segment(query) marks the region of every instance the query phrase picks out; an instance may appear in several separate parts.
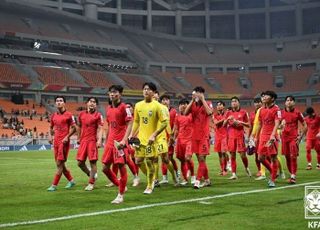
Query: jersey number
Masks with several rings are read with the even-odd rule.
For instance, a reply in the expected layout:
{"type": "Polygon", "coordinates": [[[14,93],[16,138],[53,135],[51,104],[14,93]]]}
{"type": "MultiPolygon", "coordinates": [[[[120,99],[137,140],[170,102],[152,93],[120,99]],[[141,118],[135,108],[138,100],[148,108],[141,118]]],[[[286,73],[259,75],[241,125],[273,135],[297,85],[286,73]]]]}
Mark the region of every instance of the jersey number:
{"type": "Polygon", "coordinates": [[[148,117],[142,117],[143,122],[144,124],[148,124],[148,117]]]}

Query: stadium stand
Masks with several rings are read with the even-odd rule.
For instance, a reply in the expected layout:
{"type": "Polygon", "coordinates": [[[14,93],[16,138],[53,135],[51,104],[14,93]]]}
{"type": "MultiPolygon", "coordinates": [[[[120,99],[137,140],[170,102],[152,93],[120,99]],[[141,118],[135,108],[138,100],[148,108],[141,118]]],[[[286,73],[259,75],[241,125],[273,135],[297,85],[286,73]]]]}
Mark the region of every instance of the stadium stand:
{"type": "Polygon", "coordinates": [[[0,82],[17,83],[23,83],[27,84],[31,83],[30,79],[25,75],[16,70],[14,66],[9,64],[2,64],[1,62],[0,67],[0,82]]]}

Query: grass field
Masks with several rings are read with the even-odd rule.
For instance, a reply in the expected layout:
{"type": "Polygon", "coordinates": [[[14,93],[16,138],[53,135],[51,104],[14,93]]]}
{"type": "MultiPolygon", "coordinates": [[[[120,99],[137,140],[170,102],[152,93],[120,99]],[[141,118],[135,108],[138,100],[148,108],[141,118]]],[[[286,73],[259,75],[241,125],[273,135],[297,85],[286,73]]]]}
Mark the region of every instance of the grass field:
{"type": "MultiPolygon", "coordinates": [[[[210,175],[213,181],[213,186],[196,190],[190,186],[184,187],[175,187],[171,184],[164,185],[156,189],[152,195],[147,196],[142,194],[146,185],[144,175],[140,175],[143,183],[137,188],[131,188],[132,178],[128,169],[130,177],[124,203],[120,205],[114,205],[110,203],[115,197],[117,193],[117,188],[106,188],[107,178],[100,172],[95,191],[89,192],[83,191],[87,183],[87,178],[77,167],[75,159],[75,151],[71,151],[68,163],[77,185],[70,190],[63,189],[67,180],[62,177],[57,191],[50,193],[45,190],[51,184],[55,170],[54,162],[51,151],[7,152],[0,152],[0,168],[1,172],[0,181],[0,227],[7,227],[3,224],[26,222],[20,225],[7,228],[16,229],[259,229],[308,229],[308,221],[304,219],[304,183],[316,182],[312,184],[320,187],[320,171],[315,169],[315,152],[313,155],[314,169],[310,171],[305,170],[306,164],[304,146],[301,146],[301,155],[299,159],[299,165],[297,185],[288,185],[287,180],[278,179],[276,190],[267,188],[266,181],[256,181],[246,176],[240,158],[238,162],[238,180],[230,181],[225,177],[218,176],[218,158],[216,154],[211,154],[208,160],[210,175]],[[27,221],[36,221],[44,219],[43,223],[27,223],[27,221]],[[61,220],[55,218],[65,217],[61,220]],[[75,216],[77,214],[88,214],[75,216]],[[67,215],[71,219],[66,219],[67,215]]],[[[256,170],[253,157],[249,157],[251,170],[254,174],[256,170]]],[[[99,162],[99,171],[101,166],[99,162]]]]}

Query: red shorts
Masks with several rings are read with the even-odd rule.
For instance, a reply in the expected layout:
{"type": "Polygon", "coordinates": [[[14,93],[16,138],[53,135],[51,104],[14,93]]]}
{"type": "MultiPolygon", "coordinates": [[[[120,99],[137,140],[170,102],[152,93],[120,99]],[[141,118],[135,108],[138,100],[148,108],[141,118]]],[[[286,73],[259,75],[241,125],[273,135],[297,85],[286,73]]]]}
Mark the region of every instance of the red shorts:
{"type": "Polygon", "coordinates": [[[207,139],[198,140],[194,140],[193,138],[192,143],[192,152],[200,155],[209,155],[209,139],[205,138],[207,139]]]}
{"type": "Polygon", "coordinates": [[[128,150],[128,156],[134,157],[135,155],[135,149],[133,148],[129,145],[127,145],[128,147],[127,146],[128,150]]]}
{"type": "Polygon", "coordinates": [[[70,142],[69,142],[65,144],[62,143],[58,144],[54,144],[54,152],[55,160],[63,161],[67,161],[68,156],[70,147],[70,142]]]}
{"type": "Polygon", "coordinates": [[[266,156],[277,155],[278,147],[278,142],[276,141],[271,145],[267,147],[266,145],[265,147],[266,143],[270,140],[268,139],[260,139],[259,141],[259,145],[257,151],[258,155],[264,155],[266,156]]]}
{"type": "Polygon", "coordinates": [[[168,147],[168,153],[169,155],[173,155],[174,153],[174,145],[173,147],[172,145],[168,147]]]}
{"type": "Polygon", "coordinates": [[[80,144],[77,154],[77,158],[75,158],[79,161],[85,161],[88,156],[89,161],[94,161],[98,160],[98,149],[95,141],[82,141],[80,144]]]}
{"type": "Polygon", "coordinates": [[[245,144],[244,137],[236,138],[229,137],[228,142],[228,151],[234,153],[238,152],[240,153],[244,153],[246,152],[246,148],[245,144]]]}
{"type": "Polygon", "coordinates": [[[214,147],[214,151],[220,153],[224,153],[228,151],[228,142],[227,137],[223,138],[216,138],[215,140],[214,147]]]}
{"type": "Polygon", "coordinates": [[[282,140],[281,144],[282,148],[282,155],[291,155],[298,156],[299,154],[299,147],[294,140],[290,141],[288,141],[282,140]]]}
{"type": "Polygon", "coordinates": [[[315,149],[317,153],[320,153],[320,140],[318,139],[307,139],[306,142],[306,150],[308,151],[312,151],[310,150],[315,149]]]}
{"type": "Polygon", "coordinates": [[[102,159],[102,163],[105,164],[126,164],[126,160],[129,154],[128,153],[128,149],[126,148],[121,151],[117,150],[114,146],[106,146],[102,159]]]}
{"type": "Polygon", "coordinates": [[[175,148],[176,153],[176,157],[180,160],[184,160],[186,155],[188,155],[192,156],[192,146],[191,141],[189,142],[183,142],[177,141],[177,144],[175,148]]]}

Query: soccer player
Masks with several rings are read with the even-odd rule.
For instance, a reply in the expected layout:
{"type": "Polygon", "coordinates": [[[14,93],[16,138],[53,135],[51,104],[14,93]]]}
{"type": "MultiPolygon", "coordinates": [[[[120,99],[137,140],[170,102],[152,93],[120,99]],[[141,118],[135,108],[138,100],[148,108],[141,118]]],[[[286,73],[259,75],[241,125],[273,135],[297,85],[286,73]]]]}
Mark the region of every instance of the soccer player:
{"type": "MultiPolygon", "coordinates": [[[[157,137],[155,142],[156,144],[156,148],[158,155],[159,156],[160,156],[162,161],[162,165],[165,165],[165,169],[169,169],[170,173],[172,174],[172,178],[176,186],[180,183],[177,179],[177,173],[174,169],[174,167],[172,163],[173,162],[169,160],[168,153],[169,147],[168,149],[169,143],[169,139],[172,135],[172,130],[170,125],[170,121],[169,120],[169,124],[167,125],[166,129],[161,132],[157,137]]],[[[159,170],[158,157],[155,157],[154,160],[155,173],[154,178],[155,178],[155,182],[154,182],[156,187],[160,186],[158,179],[159,170]]],[[[170,120],[170,118],[169,111],[167,106],[163,104],[160,104],[164,112],[165,110],[167,114],[170,120]]],[[[158,101],[159,99],[159,92],[155,91],[153,98],[158,101]]],[[[168,179],[166,174],[165,176],[165,180],[161,182],[164,183],[168,183],[168,179]]],[[[161,125],[161,122],[158,122],[158,129],[161,125]]]]}
{"type": "Polygon", "coordinates": [[[206,102],[204,96],[205,90],[202,86],[198,86],[194,88],[192,95],[192,99],[187,106],[185,111],[185,115],[191,113],[192,117],[192,124],[193,128],[192,137],[193,137],[192,142],[192,152],[196,154],[199,163],[198,167],[196,180],[194,184],[194,188],[198,189],[201,187],[210,186],[211,182],[209,178],[208,168],[206,162],[206,156],[209,155],[209,136],[210,132],[209,127],[211,119],[212,113],[212,106],[211,102],[206,102]],[[201,186],[200,181],[204,176],[205,181],[201,186]]]}
{"type": "Polygon", "coordinates": [[[305,120],[307,125],[306,144],[306,155],[308,164],[306,170],[311,170],[312,168],[312,163],[311,165],[312,159],[311,150],[313,149],[316,151],[317,155],[317,169],[320,170],[320,116],[316,114],[313,108],[312,107],[308,107],[305,112],[306,116],[305,120]]]}
{"type": "Polygon", "coordinates": [[[57,170],[53,181],[51,186],[46,190],[52,192],[57,190],[57,186],[63,173],[67,179],[69,183],[64,187],[68,189],[74,187],[75,183],[72,176],[70,171],[67,169],[66,164],[70,147],[70,138],[76,131],[76,127],[75,120],[73,116],[70,112],[66,111],[66,107],[65,106],[66,100],[64,96],[55,96],[55,104],[57,111],[52,115],[50,120],[49,143],[53,144],[55,161],[56,162],[57,170]]]}
{"type": "Polygon", "coordinates": [[[143,84],[143,93],[144,99],[136,104],[134,111],[134,121],[130,137],[134,137],[136,133],[140,142],[140,146],[136,148],[136,162],[139,166],[142,172],[147,175],[147,186],[145,190],[144,189],[144,194],[150,194],[153,192],[154,182],[153,184],[155,170],[154,167],[154,160],[157,156],[157,152],[155,146],[155,141],[158,135],[166,128],[169,123],[169,119],[168,115],[167,108],[163,108],[160,103],[153,99],[154,94],[157,89],[155,84],[151,82],[147,82],[143,84]],[[160,122],[161,126],[158,126],[158,122],[160,122]]]}
{"type": "Polygon", "coordinates": [[[77,155],[78,165],[83,172],[89,177],[89,182],[85,189],[87,191],[93,191],[97,173],[97,168],[96,163],[98,159],[98,149],[101,145],[103,126],[103,118],[101,114],[97,111],[98,99],[94,97],[89,97],[86,102],[87,110],[80,113],[78,119],[78,125],[80,129],[78,133],[78,141],[80,144],[77,155]],[[86,159],[89,158],[91,170],[89,170],[86,164],[86,159]]]}
{"type": "Polygon", "coordinates": [[[285,108],[281,112],[282,119],[280,127],[282,130],[281,138],[282,150],[282,154],[285,155],[287,167],[291,175],[289,181],[290,184],[295,184],[296,182],[297,162],[297,158],[299,154],[299,145],[303,137],[306,132],[307,127],[302,114],[295,108],[295,100],[294,96],[290,95],[285,97],[285,108]],[[298,125],[299,121],[302,124],[303,128],[300,132],[300,135],[298,132],[298,125]]]}
{"type": "Polygon", "coordinates": [[[226,153],[228,149],[227,131],[227,127],[223,125],[225,118],[225,103],[222,101],[217,101],[216,106],[217,111],[213,116],[213,121],[215,129],[215,134],[214,151],[218,153],[219,154],[220,170],[220,175],[224,176],[227,175],[227,160],[226,153]]]}
{"type": "MultiPolygon", "coordinates": [[[[247,136],[251,136],[252,134],[254,123],[255,117],[258,112],[258,111],[262,106],[262,102],[261,98],[254,98],[254,100],[253,101],[255,110],[254,111],[250,113],[249,117],[251,126],[250,127],[248,134],[250,134],[247,136]]],[[[255,148],[255,153],[254,151],[255,157],[255,161],[258,171],[256,175],[257,177],[258,178],[262,176],[263,176],[261,170],[261,165],[258,159],[258,155],[255,148]]]]}
{"type": "Polygon", "coordinates": [[[278,161],[277,156],[278,152],[278,143],[277,130],[280,124],[281,116],[281,112],[279,108],[275,103],[275,101],[277,98],[277,94],[272,91],[265,91],[264,94],[263,99],[265,106],[260,109],[259,116],[259,124],[256,133],[260,133],[258,143],[259,143],[257,151],[259,156],[259,161],[269,170],[271,174],[271,178],[268,182],[268,187],[275,187],[275,181],[277,177],[278,165],[278,161]],[[270,163],[267,158],[271,158],[271,165],[270,163]]]}
{"type": "Polygon", "coordinates": [[[236,152],[239,152],[246,171],[247,175],[251,177],[251,173],[248,167],[248,160],[246,154],[245,138],[244,131],[244,127],[250,128],[250,125],[248,113],[244,110],[240,108],[240,99],[235,96],[231,98],[231,110],[226,113],[225,118],[223,125],[226,126],[227,124],[228,132],[228,149],[231,156],[231,160],[232,176],[228,179],[233,180],[238,178],[236,174],[237,165],[236,160],[236,152]]]}
{"type": "Polygon", "coordinates": [[[190,125],[192,122],[192,117],[190,113],[187,117],[184,113],[186,108],[189,103],[187,99],[183,99],[179,101],[179,113],[176,117],[174,127],[174,140],[176,140],[175,152],[177,157],[181,163],[181,169],[183,180],[179,183],[182,185],[186,185],[188,182],[188,170],[190,170],[191,178],[191,184],[194,184],[196,179],[194,175],[194,163],[192,159],[192,128],[194,128],[190,125]]]}
{"type": "Polygon", "coordinates": [[[109,93],[109,105],[106,109],[106,117],[107,127],[106,142],[104,152],[102,159],[103,167],[103,171],[110,181],[119,188],[119,192],[117,196],[111,203],[116,204],[121,204],[124,200],[124,194],[126,189],[127,177],[127,172],[125,167],[128,150],[126,146],[127,142],[131,129],[133,121],[132,115],[130,111],[127,107],[125,103],[121,100],[123,89],[122,85],[113,85],[109,87],[108,95],[109,93]],[[120,172],[120,180],[118,180],[115,174],[110,168],[111,164],[117,164],[120,172]]]}

